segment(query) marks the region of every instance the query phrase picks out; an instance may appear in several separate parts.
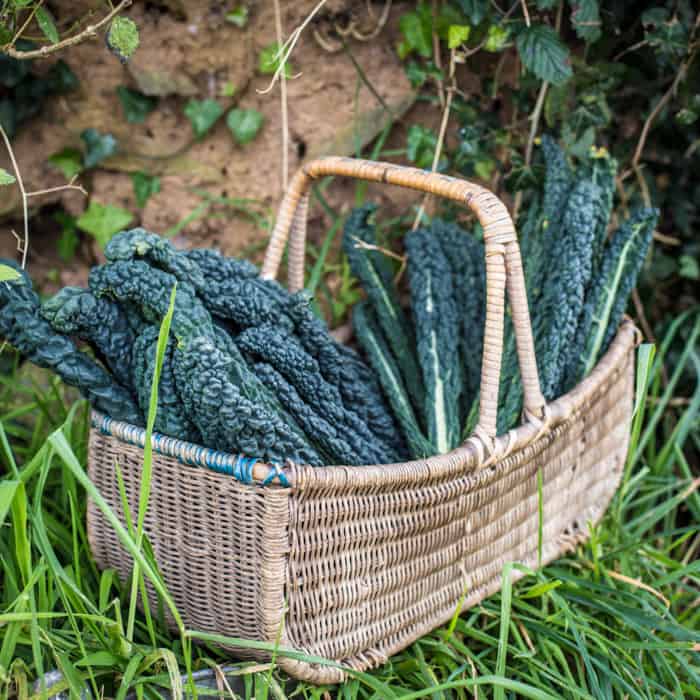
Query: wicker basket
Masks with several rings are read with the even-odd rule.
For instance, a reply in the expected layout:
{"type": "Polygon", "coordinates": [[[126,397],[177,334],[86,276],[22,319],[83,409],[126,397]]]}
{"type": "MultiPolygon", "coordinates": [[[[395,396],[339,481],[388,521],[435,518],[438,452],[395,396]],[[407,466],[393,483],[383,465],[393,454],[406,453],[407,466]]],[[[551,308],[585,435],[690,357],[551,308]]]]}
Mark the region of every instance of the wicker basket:
{"type": "MultiPolygon", "coordinates": [[[[332,174],[398,185],[453,199],[473,209],[483,226],[486,252],[487,300],[479,425],[470,440],[449,454],[401,464],[316,468],[288,463],[283,469],[259,464],[251,471],[242,459],[156,434],[152,489],[145,527],[165,581],[188,628],[274,644],[337,661],[347,668],[362,670],[382,664],[388,657],[450,618],[466,590],[463,610],[499,589],[503,564],[514,561],[536,568],[539,548],[538,470],[543,478],[542,562],[553,560],[587,538],[589,524],[599,521],[617,486],[626,456],[633,398],[633,358],[638,332],[629,320],[622,325],[610,349],[587,378],[567,394],[546,406],[539,388],[520,254],[513,225],[505,206],[490,192],[462,180],[395,165],[328,157],[308,164],[297,174],[282,205],[261,274],[268,279],[276,276],[284,248],[289,238],[289,288],[302,288],[308,190],[313,179],[332,174]],[[496,437],[496,412],[501,358],[506,286],[510,300],[524,390],[524,424],[505,435],[496,437]]],[[[89,474],[110,506],[124,518],[114,464],[120,466],[133,513],[137,507],[145,431],[94,413],[89,452],[89,474]]],[[[124,578],[132,569],[132,560],[94,502],[88,508],[89,539],[99,566],[115,568],[124,578]]],[[[277,662],[294,677],[318,683],[340,682],[346,675],[340,667],[302,662],[281,656],[277,662]]]]}

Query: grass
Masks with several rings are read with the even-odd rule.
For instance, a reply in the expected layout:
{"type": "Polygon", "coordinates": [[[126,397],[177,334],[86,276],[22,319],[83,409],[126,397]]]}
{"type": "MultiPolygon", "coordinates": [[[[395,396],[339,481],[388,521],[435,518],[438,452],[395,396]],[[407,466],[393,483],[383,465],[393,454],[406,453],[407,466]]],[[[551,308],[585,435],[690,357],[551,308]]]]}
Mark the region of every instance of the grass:
{"type": "MultiPolygon", "coordinates": [[[[86,683],[95,696],[124,698],[133,690],[139,697],[156,698],[159,686],[179,691],[202,669],[226,667],[223,697],[270,698],[520,698],[691,698],[700,696],[700,482],[697,457],[700,446],[700,357],[696,342],[700,329],[700,315],[695,309],[674,320],[658,347],[640,346],[637,377],[638,392],[630,452],[622,484],[603,522],[593,529],[590,541],[571,555],[512,584],[508,566],[504,568],[502,591],[461,615],[396,656],[376,672],[357,675],[338,689],[291,684],[272,664],[230,663],[213,646],[224,639],[187,628],[160,578],[142,527],[151,463],[145,454],[141,503],[125,528],[112,513],[86,476],[87,410],[55,380],[27,382],[19,365],[11,361],[0,381],[0,460],[5,474],[0,482],[0,696],[30,697],[32,681],[57,667],[64,676],[60,686],[77,696],[86,683]],[[132,580],[120,582],[112,571],[98,571],[90,555],[85,526],[86,493],[102,508],[136,563],[132,580]],[[149,579],[176,620],[177,632],[167,631],[160,610],[137,611],[134,601],[149,579]],[[684,401],[673,400],[683,387],[684,401]]],[[[166,316],[159,346],[162,352],[167,331],[166,316]]],[[[269,645],[251,644],[283,654],[269,645]]]]}
{"type": "MultiPolygon", "coordinates": [[[[54,667],[63,673],[62,686],[76,696],[86,683],[96,696],[124,698],[132,690],[142,697],[156,697],[157,687],[183,688],[181,675],[190,677],[199,670],[226,665],[225,697],[276,698],[618,698],[700,697],[700,503],[697,455],[700,447],[698,370],[700,359],[695,341],[700,330],[700,314],[693,312],[678,317],[655,352],[644,344],[639,350],[638,393],[630,453],[621,487],[603,522],[593,529],[590,541],[571,555],[513,584],[505,566],[502,591],[433,632],[371,674],[359,674],[341,687],[332,689],[290,684],[272,664],[230,663],[212,645],[223,639],[185,627],[159,575],[142,531],[144,499],[125,528],[110,511],[85,474],[87,413],[84,402],[71,402],[60,383],[22,383],[15,363],[0,382],[0,424],[0,458],[6,474],[0,484],[0,556],[2,563],[0,630],[0,695],[30,697],[32,681],[54,667]],[[112,571],[98,571],[90,555],[84,524],[86,492],[102,507],[137,564],[132,581],[119,582],[112,571]],[[168,633],[159,611],[138,612],[133,605],[147,578],[154,584],[178,623],[178,633],[168,633]],[[694,387],[679,409],[672,400],[676,387],[694,387]],[[665,363],[672,372],[665,386],[662,377],[665,363]]],[[[146,455],[142,488],[148,493],[150,457],[146,455]]]]}

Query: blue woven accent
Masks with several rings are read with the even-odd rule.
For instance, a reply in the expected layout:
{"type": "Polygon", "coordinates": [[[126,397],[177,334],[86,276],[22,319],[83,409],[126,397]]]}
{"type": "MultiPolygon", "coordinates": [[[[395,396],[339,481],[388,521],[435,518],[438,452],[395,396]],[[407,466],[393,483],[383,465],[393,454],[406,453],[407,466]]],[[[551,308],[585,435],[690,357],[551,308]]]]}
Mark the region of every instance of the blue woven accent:
{"type": "Polygon", "coordinates": [[[253,469],[258,460],[257,458],[247,458],[239,454],[233,467],[233,476],[245,484],[253,484],[253,469]]]}
{"type": "MultiPolygon", "coordinates": [[[[152,445],[156,452],[176,459],[183,464],[198,467],[203,467],[232,477],[246,484],[254,484],[253,471],[259,459],[241,455],[235,456],[228,453],[215,450],[157,433],[152,433],[152,445]]],[[[146,431],[140,427],[114,420],[97,412],[92,413],[91,425],[102,434],[114,437],[128,444],[143,448],[145,444],[146,431]]],[[[291,486],[280,464],[272,464],[268,473],[261,483],[267,485],[274,483],[276,478],[282,487],[291,486]]]]}
{"type": "Polygon", "coordinates": [[[283,471],[279,464],[274,463],[270,465],[272,468],[261,484],[263,485],[267,485],[273,482],[275,478],[279,478],[279,484],[285,487],[289,487],[290,485],[283,471]]]}

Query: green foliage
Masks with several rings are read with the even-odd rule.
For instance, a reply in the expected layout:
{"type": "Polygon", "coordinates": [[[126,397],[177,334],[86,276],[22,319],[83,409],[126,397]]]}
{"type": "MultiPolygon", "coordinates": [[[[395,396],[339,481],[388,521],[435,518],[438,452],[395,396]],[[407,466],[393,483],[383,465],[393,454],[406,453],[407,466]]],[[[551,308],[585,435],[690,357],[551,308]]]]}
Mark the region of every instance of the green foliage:
{"type": "Polygon", "coordinates": [[[244,145],[251,142],[256,136],[263,124],[264,119],[262,114],[256,110],[252,109],[241,109],[237,108],[231,110],[228,114],[226,120],[227,125],[235,141],[240,145],[244,145]]]}
{"type": "Polygon", "coordinates": [[[210,99],[199,100],[191,99],[186,105],[184,111],[185,115],[191,123],[195,138],[202,139],[214,125],[219,118],[223,113],[224,109],[216,100],[210,99]]]}
{"type": "Polygon", "coordinates": [[[42,32],[49,41],[54,44],[59,42],[60,38],[53,18],[50,12],[44,7],[39,7],[36,12],[35,15],[36,20],[42,32]]]}
{"type": "Polygon", "coordinates": [[[555,85],[559,85],[567,81],[572,75],[569,52],[553,29],[544,25],[535,25],[521,29],[516,38],[516,43],[520,57],[525,67],[541,80],[547,81],[555,85]]]}
{"type": "Polygon", "coordinates": [[[131,175],[132,184],[138,207],[142,209],[150,197],[160,192],[160,177],[153,175],[149,175],[142,172],[136,172],[131,175]]]}
{"type": "MultiPolygon", "coordinates": [[[[58,60],[46,73],[33,73],[32,62],[15,59],[0,52],[0,123],[10,138],[14,137],[18,128],[28,123],[30,119],[39,113],[46,99],[51,96],[66,94],[75,89],[78,83],[77,78],[64,61],[58,60]]],[[[20,40],[16,44],[16,49],[25,50],[35,48],[31,42],[20,40]]]]}
{"type": "Polygon", "coordinates": [[[598,0],[568,0],[571,7],[571,23],[578,37],[584,40],[588,43],[592,43],[598,40],[602,35],[600,14],[598,0]]]}
{"type": "Polygon", "coordinates": [[[84,166],[83,161],[83,154],[77,149],[67,147],[48,157],[48,162],[53,166],[60,170],[68,180],[82,172],[84,166]]]}
{"type": "Polygon", "coordinates": [[[434,447],[423,434],[416,416],[399,366],[385,340],[375,315],[368,302],[364,301],[355,305],[352,316],[354,332],[371,365],[376,373],[389,403],[399,424],[411,454],[417,457],[427,457],[433,453],[434,447]]]}
{"type": "MultiPolygon", "coordinates": [[[[406,154],[409,160],[419,168],[430,169],[432,165],[437,144],[437,134],[432,130],[415,123],[409,127],[407,142],[407,149],[406,154]]],[[[443,170],[446,164],[446,161],[443,157],[440,164],[443,170]]]]}
{"type": "Polygon", "coordinates": [[[107,34],[107,44],[110,49],[119,59],[122,63],[126,63],[139,46],[140,38],[138,28],[134,21],[126,17],[118,16],[112,22],[107,34]]]}
{"type": "Polygon", "coordinates": [[[226,13],[225,17],[226,21],[243,30],[247,26],[249,19],[249,10],[247,6],[243,5],[239,5],[226,13]]]}
{"type": "Polygon", "coordinates": [[[489,4],[488,0],[457,0],[456,3],[468,18],[471,24],[475,26],[480,24],[487,15],[489,10],[489,4]]]}
{"type": "Polygon", "coordinates": [[[460,411],[460,397],[463,386],[463,374],[459,354],[461,320],[450,265],[440,245],[436,245],[436,238],[432,228],[422,228],[412,232],[404,239],[408,258],[407,270],[411,296],[411,309],[415,329],[418,359],[425,389],[423,412],[426,420],[427,432],[435,454],[443,454],[458,446],[461,436],[460,411]]]}
{"type": "Polygon", "coordinates": [[[398,48],[399,57],[404,58],[414,51],[424,58],[429,58],[432,54],[432,10],[426,2],[419,2],[415,10],[407,12],[400,17],[399,26],[403,39],[398,48]]]}
{"type": "Polygon", "coordinates": [[[471,27],[468,25],[450,25],[448,35],[448,48],[452,49],[456,48],[468,40],[471,32],[471,27]]]}
{"type": "Polygon", "coordinates": [[[346,222],[343,238],[343,249],[349,261],[352,272],[360,281],[369,299],[372,310],[399,367],[407,389],[417,411],[422,410],[424,393],[416,350],[415,335],[411,322],[403,310],[392,277],[392,271],[387,258],[382,252],[376,250],[377,243],[375,227],[367,221],[374,209],[371,205],[354,210],[346,222]]]}
{"type": "Polygon", "coordinates": [[[0,186],[8,186],[13,184],[16,182],[16,178],[14,176],[4,169],[0,167],[0,186]]]}
{"type": "MultiPolygon", "coordinates": [[[[282,59],[281,48],[279,44],[275,42],[262,49],[259,55],[258,62],[258,71],[263,75],[274,74],[279,69],[282,59]]],[[[289,61],[285,61],[283,70],[285,77],[290,78],[293,72],[289,61]]]]}
{"type": "Polygon", "coordinates": [[[83,158],[83,167],[90,168],[94,167],[117,152],[118,145],[115,137],[109,133],[102,134],[97,130],[92,127],[81,132],[80,136],[85,144],[85,152],[83,158]]]}
{"type": "Polygon", "coordinates": [[[76,220],[76,224],[79,229],[92,236],[100,247],[104,248],[114,234],[128,226],[133,218],[130,212],[112,205],[104,205],[97,202],[93,199],[84,213],[76,220]]]}
{"type": "Polygon", "coordinates": [[[16,269],[5,264],[0,264],[0,283],[10,282],[16,280],[20,279],[21,275],[16,269]]]}
{"type": "Polygon", "coordinates": [[[156,108],[158,101],[156,98],[148,96],[124,86],[118,86],[116,90],[127,122],[132,123],[143,123],[148,115],[156,108]]]}
{"type": "Polygon", "coordinates": [[[61,234],[57,242],[57,251],[62,261],[69,262],[74,259],[79,242],[79,237],[77,231],[76,218],[62,211],[54,213],[53,218],[61,227],[61,234]]]}

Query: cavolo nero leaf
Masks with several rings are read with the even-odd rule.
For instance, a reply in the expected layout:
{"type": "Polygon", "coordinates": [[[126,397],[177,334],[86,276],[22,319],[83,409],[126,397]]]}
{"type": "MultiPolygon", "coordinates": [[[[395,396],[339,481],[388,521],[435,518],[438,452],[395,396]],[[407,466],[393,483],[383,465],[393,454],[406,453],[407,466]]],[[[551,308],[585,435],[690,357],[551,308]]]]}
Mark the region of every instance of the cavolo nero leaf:
{"type": "Polygon", "coordinates": [[[560,40],[556,32],[550,27],[540,24],[524,28],[518,35],[516,39],[516,44],[521,60],[527,69],[539,78],[555,85],[560,85],[567,81],[572,75],[569,52],[567,48],[560,40]]]}

